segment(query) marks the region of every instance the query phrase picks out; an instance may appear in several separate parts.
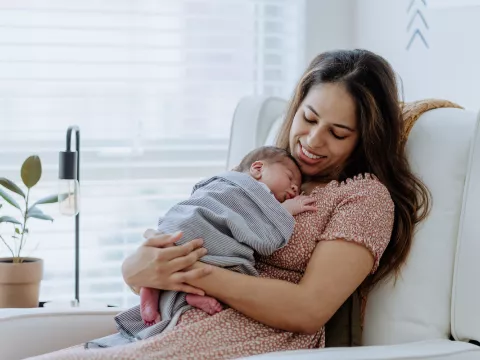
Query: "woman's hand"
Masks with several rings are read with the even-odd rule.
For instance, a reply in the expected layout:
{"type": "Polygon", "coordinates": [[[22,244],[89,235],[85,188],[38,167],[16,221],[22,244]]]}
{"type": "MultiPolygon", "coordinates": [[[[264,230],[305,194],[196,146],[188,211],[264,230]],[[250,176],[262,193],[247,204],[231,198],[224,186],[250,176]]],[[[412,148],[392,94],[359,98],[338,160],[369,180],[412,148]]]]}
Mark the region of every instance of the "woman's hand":
{"type": "Polygon", "coordinates": [[[211,272],[211,267],[207,266],[203,267],[192,267],[197,261],[207,253],[206,249],[202,247],[204,241],[198,238],[180,246],[175,246],[174,243],[180,239],[182,235],[181,232],[172,235],[159,233],[150,229],[145,232],[146,242],[139,247],[135,253],[126,258],[122,265],[122,272],[125,282],[134,289],[137,290],[141,287],[147,287],[164,290],[168,290],[181,291],[194,294],[204,295],[204,291],[187,284],[188,282],[200,279],[211,272]]]}

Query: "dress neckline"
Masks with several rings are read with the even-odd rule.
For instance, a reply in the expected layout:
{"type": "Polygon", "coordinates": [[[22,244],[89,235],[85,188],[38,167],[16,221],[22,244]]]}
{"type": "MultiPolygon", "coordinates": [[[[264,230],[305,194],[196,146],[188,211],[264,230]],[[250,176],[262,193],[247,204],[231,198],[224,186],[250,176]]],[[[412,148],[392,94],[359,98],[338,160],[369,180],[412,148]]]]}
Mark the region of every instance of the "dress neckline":
{"type": "Polygon", "coordinates": [[[350,177],[345,180],[340,182],[337,180],[332,180],[325,184],[321,184],[314,187],[310,194],[311,195],[313,195],[328,188],[333,187],[341,187],[354,182],[369,180],[378,180],[378,178],[374,175],[370,173],[361,173],[355,176],[351,177],[350,177]]]}

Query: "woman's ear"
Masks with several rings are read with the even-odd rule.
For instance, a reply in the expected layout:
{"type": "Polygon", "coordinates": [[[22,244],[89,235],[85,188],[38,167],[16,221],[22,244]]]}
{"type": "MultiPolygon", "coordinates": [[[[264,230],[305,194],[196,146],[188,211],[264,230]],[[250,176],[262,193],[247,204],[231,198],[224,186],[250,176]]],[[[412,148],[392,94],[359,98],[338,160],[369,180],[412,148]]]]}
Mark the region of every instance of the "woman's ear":
{"type": "Polygon", "coordinates": [[[264,165],[262,161],[256,161],[251,165],[250,169],[250,173],[253,178],[257,180],[260,180],[262,176],[263,170],[264,165]]]}

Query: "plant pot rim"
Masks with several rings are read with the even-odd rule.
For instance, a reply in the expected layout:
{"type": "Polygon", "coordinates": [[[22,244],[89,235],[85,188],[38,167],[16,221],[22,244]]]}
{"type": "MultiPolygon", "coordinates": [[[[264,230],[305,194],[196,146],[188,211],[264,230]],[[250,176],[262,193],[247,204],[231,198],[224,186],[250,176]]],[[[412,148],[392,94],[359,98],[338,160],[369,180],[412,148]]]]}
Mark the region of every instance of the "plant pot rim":
{"type": "MultiPolygon", "coordinates": [[[[22,260],[22,262],[26,262],[30,263],[35,262],[43,262],[43,258],[29,257],[20,257],[22,260]]],[[[13,257],[0,257],[0,263],[7,263],[5,264],[13,263],[13,257]]],[[[16,263],[14,264],[19,264],[17,263],[16,263]]]]}

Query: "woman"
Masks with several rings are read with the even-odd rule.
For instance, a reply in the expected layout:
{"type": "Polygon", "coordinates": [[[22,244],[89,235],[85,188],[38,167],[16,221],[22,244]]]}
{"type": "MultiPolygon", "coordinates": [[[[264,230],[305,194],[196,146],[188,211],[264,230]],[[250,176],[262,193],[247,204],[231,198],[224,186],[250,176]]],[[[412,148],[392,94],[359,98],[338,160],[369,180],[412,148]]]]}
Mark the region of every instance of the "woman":
{"type": "Polygon", "coordinates": [[[428,190],[410,171],[401,139],[403,125],[394,73],[390,66],[383,58],[364,50],[326,52],[316,57],[300,79],[278,138],[278,146],[288,149],[298,162],[304,176],[303,191],[317,199],[318,213],[304,213],[297,216],[294,234],[287,246],[267,258],[258,258],[257,267],[262,277],[253,277],[206,265],[198,261],[205,253],[200,238],[178,248],[171,245],[182,235],[162,235],[150,230],[146,232],[147,241],[132,255],[125,260],[122,268],[124,279],[132,288],[147,287],[211,295],[230,307],[211,317],[196,308],[186,312],[174,330],[125,347],[72,352],[69,357],[64,353],[61,358],[116,358],[155,357],[169,359],[219,359],[234,358],[268,352],[319,347],[324,347],[324,325],[350,295],[359,288],[366,290],[400,269],[410,249],[414,226],[425,217],[428,210],[428,190]]]}

